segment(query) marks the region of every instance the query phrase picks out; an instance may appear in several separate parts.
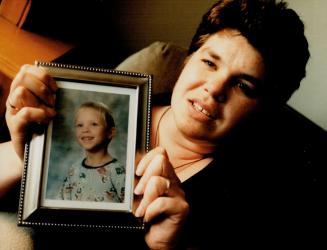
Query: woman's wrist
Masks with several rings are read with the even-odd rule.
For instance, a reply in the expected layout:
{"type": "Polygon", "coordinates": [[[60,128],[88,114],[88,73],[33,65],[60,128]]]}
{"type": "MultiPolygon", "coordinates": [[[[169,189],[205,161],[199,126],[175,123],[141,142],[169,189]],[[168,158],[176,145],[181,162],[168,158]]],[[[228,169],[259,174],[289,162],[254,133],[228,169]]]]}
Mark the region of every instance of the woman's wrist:
{"type": "Polygon", "coordinates": [[[11,142],[9,141],[10,142],[1,143],[0,146],[0,160],[1,158],[0,167],[0,197],[1,197],[5,194],[13,187],[14,187],[21,178],[22,170],[22,162],[18,156],[17,155],[13,147],[11,142]]]}

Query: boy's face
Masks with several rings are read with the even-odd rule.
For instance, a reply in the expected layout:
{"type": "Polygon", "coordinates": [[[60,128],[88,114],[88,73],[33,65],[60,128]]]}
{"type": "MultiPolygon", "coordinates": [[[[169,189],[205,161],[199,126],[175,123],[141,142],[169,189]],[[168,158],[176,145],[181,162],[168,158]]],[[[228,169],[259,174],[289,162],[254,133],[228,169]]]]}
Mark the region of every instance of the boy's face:
{"type": "Polygon", "coordinates": [[[92,108],[84,107],[79,110],[76,116],[75,122],[75,126],[76,130],[75,131],[78,143],[87,151],[96,151],[101,148],[106,147],[108,143],[108,139],[111,139],[112,135],[112,130],[107,128],[103,117],[100,112],[92,108]]]}

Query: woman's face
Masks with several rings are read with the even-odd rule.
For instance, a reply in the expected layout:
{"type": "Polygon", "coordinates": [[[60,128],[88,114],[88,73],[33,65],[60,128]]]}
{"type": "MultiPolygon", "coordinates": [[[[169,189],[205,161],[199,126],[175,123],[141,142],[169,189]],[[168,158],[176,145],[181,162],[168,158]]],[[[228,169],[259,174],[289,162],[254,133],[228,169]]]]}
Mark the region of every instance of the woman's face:
{"type": "Polygon", "coordinates": [[[265,75],[265,67],[263,59],[261,55],[237,30],[229,29],[225,29],[214,34],[195,52],[189,57],[174,89],[171,103],[175,121],[179,130],[191,139],[215,142],[220,138],[224,136],[233,128],[257,109],[260,102],[259,90],[263,83],[265,75]]]}

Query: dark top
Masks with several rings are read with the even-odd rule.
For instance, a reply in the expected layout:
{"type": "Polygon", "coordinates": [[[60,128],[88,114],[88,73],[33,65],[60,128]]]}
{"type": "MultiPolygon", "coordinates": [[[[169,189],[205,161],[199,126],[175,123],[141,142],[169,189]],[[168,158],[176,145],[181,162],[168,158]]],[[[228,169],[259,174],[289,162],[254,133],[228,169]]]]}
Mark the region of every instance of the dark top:
{"type": "MultiPolygon", "coordinates": [[[[190,207],[190,212],[183,237],[184,244],[199,247],[199,249],[216,249],[254,247],[264,249],[268,247],[293,246],[302,246],[307,243],[312,247],[319,242],[323,242],[322,229],[325,224],[323,220],[326,209],[325,200],[326,193],[324,188],[326,181],[326,160],[325,155],[327,147],[326,132],[314,126],[304,125],[298,120],[294,123],[290,120],[293,116],[282,117],[284,110],[279,115],[279,119],[270,119],[265,121],[265,125],[246,128],[247,133],[240,134],[233,139],[216,153],[213,161],[203,170],[183,183],[184,188],[190,207]]],[[[269,118],[275,117],[276,113],[269,118]]]]}

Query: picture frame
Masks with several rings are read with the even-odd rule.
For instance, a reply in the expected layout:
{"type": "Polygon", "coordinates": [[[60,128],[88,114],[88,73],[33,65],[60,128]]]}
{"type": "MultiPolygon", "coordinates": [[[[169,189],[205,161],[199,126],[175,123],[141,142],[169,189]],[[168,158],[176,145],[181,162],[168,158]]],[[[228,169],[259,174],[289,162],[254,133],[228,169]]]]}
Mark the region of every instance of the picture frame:
{"type": "Polygon", "coordinates": [[[95,228],[121,230],[144,230],[144,224],[141,219],[134,217],[132,211],[134,198],[133,191],[136,154],[149,151],[149,139],[151,112],[151,92],[152,76],[147,74],[81,66],[44,62],[36,62],[37,66],[44,67],[57,83],[58,89],[56,93],[56,106],[57,116],[44,128],[34,134],[29,142],[25,144],[24,167],[22,178],[18,214],[18,226],[41,226],[95,228]],[[107,116],[101,111],[89,105],[102,105],[109,109],[110,114],[114,122],[114,129],[107,133],[108,126],[107,116]],[[86,165],[99,152],[106,152],[105,157],[110,160],[98,165],[86,165]],[[91,129],[103,123],[103,132],[94,136],[91,129]]]}

